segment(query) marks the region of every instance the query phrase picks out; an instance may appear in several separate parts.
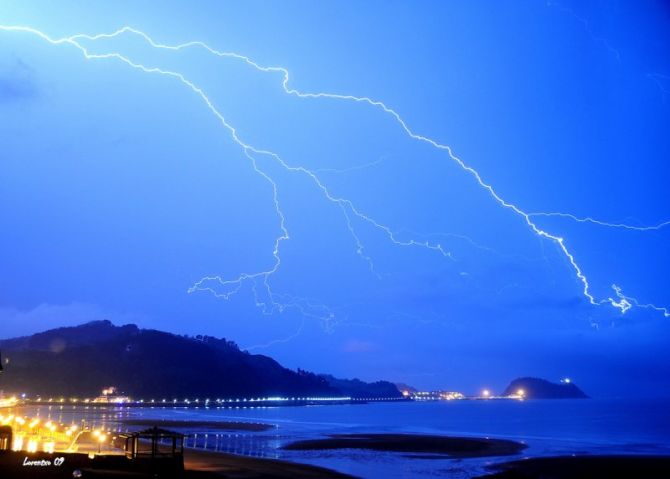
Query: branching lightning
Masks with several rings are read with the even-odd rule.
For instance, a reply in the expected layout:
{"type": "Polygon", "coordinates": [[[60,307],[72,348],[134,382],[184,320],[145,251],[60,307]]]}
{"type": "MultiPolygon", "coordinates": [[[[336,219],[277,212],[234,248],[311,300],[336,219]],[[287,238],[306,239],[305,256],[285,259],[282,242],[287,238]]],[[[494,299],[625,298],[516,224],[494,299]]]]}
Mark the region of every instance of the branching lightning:
{"type": "Polygon", "coordinates": [[[127,33],[138,36],[155,49],[177,51],[193,48],[203,49],[211,55],[238,60],[260,72],[282,75],[281,87],[286,94],[302,99],[344,101],[365,105],[374,108],[391,117],[408,137],[445,153],[448,160],[454,162],[468,175],[501,207],[519,217],[534,234],[555,244],[570,264],[588,302],[593,305],[609,305],[624,313],[634,307],[655,310],[669,317],[668,309],[638,302],[635,298],[626,296],[618,286],[612,285],[615,295],[598,300],[592,293],[589,281],[563,237],[539,227],[534,217],[560,217],[581,223],[589,223],[603,227],[639,231],[658,230],[670,224],[669,220],[650,226],[639,226],[610,222],[558,212],[528,212],[499,195],[492,185],[483,179],[480,173],[455,154],[450,146],[413,131],[398,112],[383,102],[369,97],[325,92],[303,92],[291,87],[289,71],[283,67],[261,65],[245,55],[217,50],[200,41],[192,41],[176,45],[161,44],[142,31],[129,27],[124,27],[111,33],[91,35],[81,33],[62,38],[53,38],[39,30],[28,26],[0,26],[0,31],[32,34],[53,45],[69,45],[79,50],[87,60],[116,60],[143,73],[161,75],[175,79],[197,96],[217,119],[249,161],[255,172],[270,185],[280,232],[275,239],[272,253],[274,261],[270,268],[260,271],[240,274],[230,280],[215,275],[203,277],[190,288],[188,292],[207,291],[226,300],[237,293],[246,282],[251,283],[257,304],[267,314],[290,307],[297,308],[302,314],[333,322],[333,313],[323,306],[272,292],[269,279],[279,270],[281,263],[280,245],[291,238],[281,206],[278,183],[257,163],[260,157],[269,158],[286,171],[308,178],[327,201],[339,207],[344,215],[346,226],[354,241],[357,254],[368,263],[371,271],[376,274],[372,258],[367,254],[352,220],[368,224],[385,235],[390,242],[398,246],[418,247],[434,251],[447,258],[452,255],[439,243],[415,239],[401,240],[390,226],[381,223],[358,208],[351,200],[334,195],[314,170],[287,162],[275,152],[255,147],[243,141],[235,128],[216,107],[203,89],[180,72],[144,65],[118,52],[92,53],[81,43],[114,38],[127,33]],[[257,285],[262,285],[263,295],[258,292],[257,285]]]}
{"type": "Polygon", "coordinates": [[[337,169],[339,168],[320,168],[313,170],[316,172],[322,172],[343,174],[355,171],[358,171],[374,167],[384,162],[386,158],[381,156],[378,160],[359,165],[351,166],[352,167],[337,169]]]}
{"type": "Polygon", "coordinates": [[[589,217],[579,217],[572,214],[556,212],[540,212],[536,213],[529,213],[529,217],[557,217],[566,218],[579,223],[589,223],[605,227],[612,228],[643,232],[659,230],[669,225],[670,225],[670,220],[665,221],[652,225],[640,226],[619,222],[609,222],[596,219],[589,217]]]}
{"type": "Polygon", "coordinates": [[[546,3],[547,7],[554,7],[571,16],[582,25],[585,32],[592,38],[594,42],[599,43],[615,58],[617,62],[621,63],[621,53],[609,43],[606,38],[595,34],[591,27],[590,22],[585,18],[576,14],[572,9],[568,8],[557,2],[552,0],[548,0],[546,3]]]}
{"type": "Polygon", "coordinates": [[[617,300],[610,298],[608,299],[613,302],[616,301],[620,304],[622,308],[622,313],[634,306],[638,308],[647,309],[662,313],[666,317],[670,317],[670,310],[665,307],[659,307],[652,304],[646,303],[647,304],[640,303],[637,299],[624,295],[621,288],[615,284],[611,286],[617,298],[617,300]]]}
{"type": "Polygon", "coordinates": [[[649,73],[645,76],[653,81],[661,92],[663,103],[665,103],[667,99],[670,94],[670,90],[668,89],[667,84],[670,80],[670,76],[657,73],[649,73]]]}

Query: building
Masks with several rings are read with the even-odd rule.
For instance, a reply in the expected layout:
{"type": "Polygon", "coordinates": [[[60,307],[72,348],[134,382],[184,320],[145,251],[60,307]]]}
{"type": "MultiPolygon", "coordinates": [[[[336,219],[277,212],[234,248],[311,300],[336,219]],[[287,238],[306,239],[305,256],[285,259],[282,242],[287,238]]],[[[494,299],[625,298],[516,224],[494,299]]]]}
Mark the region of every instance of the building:
{"type": "Polygon", "coordinates": [[[131,402],[131,398],[119,393],[117,388],[113,385],[102,390],[101,395],[92,400],[93,403],[101,403],[122,404],[126,403],[131,402]]]}

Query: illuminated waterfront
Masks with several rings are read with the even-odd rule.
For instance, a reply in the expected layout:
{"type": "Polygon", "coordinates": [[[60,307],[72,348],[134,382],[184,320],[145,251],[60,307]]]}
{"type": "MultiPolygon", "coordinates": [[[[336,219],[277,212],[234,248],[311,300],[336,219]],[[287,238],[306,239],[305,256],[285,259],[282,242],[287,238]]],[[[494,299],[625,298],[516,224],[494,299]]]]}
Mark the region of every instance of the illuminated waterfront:
{"type": "Polygon", "coordinates": [[[185,446],[265,458],[279,458],[344,470],[365,477],[374,477],[381,469],[386,477],[415,477],[454,467],[464,470],[462,478],[481,471],[485,465],[506,458],[472,459],[455,461],[447,459],[408,459],[398,454],[369,451],[287,451],[280,448],[291,441],[323,437],[330,434],[377,433],[413,433],[505,438],[525,442],[529,447],[523,456],[541,456],[580,453],[625,453],[648,454],[670,453],[670,419],[666,413],[670,400],[656,400],[592,399],[588,400],[534,401],[414,401],[298,407],[276,407],[242,404],[229,407],[178,407],[160,405],[137,407],[92,404],[83,406],[60,404],[33,406],[12,409],[11,413],[66,425],[83,424],[88,428],[108,431],[112,436],[137,428],[123,424],[123,420],[236,421],[270,424],[273,428],[263,431],[224,431],[203,427],[181,429],[188,434],[185,446]],[[631,417],[630,410],[641,410],[642,417],[631,417]]]}
{"type": "Polygon", "coordinates": [[[0,414],[0,425],[12,427],[12,441],[9,449],[16,451],[55,453],[53,452],[93,452],[111,454],[116,453],[110,445],[114,438],[112,430],[103,426],[90,426],[85,419],[64,424],[62,415],[57,419],[52,419],[50,413],[43,419],[39,413],[23,415],[23,408],[15,408],[17,413],[0,414]]]}

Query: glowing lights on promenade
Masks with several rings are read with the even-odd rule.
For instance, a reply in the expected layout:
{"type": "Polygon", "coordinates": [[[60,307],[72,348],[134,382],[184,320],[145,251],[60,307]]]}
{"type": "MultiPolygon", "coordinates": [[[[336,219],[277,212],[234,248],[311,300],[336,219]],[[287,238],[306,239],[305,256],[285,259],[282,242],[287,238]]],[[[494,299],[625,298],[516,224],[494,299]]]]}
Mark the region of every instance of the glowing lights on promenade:
{"type": "Polygon", "coordinates": [[[0,397],[0,408],[11,407],[18,405],[19,399],[15,396],[11,396],[13,397],[3,398],[5,397],[0,397]]]}
{"type": "MultiPolygon", "coordinates": [[[[64,452],[75,452],[82,446],[76,442],[84,433],[88,433],[92,437],[99,453],[104,445],[110,443],[110,432],[102,429],[81,429],[76,425],[67,426],[50,420],[43,421],[38,418],[33,418],[18,416],[13,414],[5,415],[0,414],[0,425],[12,427],[12,438],[11,449],[15,451],[24,451],[30,453],[43,452],[47,453],[64,452]]],[[[90,441],[84,441],[83,446],[90,446],[90,441]]]]}
{"type": "Polygon", "coordinates": [[[348,396],[336,396],[330,397],[310,396],[298,397],[280,396],[233,398],[173,398],[169,399],[165,398],[158,399],[154,398],[132,398],[127,396],[119,397],[110,397],[108,401],[97,398],[74,398],[56,400],[37,396],[32,398],[25,398],[23,402],[27,405],[49,405],[55,402],[64,402],[73,406],[82,405],[88,407],[106,407],[110,406],[129,407],[146,407],[150,408],[171,407],[190,407],[194,408],[205,407],[229,407],[233,404],[259,404],[267,403],[271,404],[288,403],[330,403],[364,401],[388,401],[402,399],[397,397],[385,397],[355,398],[348,396]]]}

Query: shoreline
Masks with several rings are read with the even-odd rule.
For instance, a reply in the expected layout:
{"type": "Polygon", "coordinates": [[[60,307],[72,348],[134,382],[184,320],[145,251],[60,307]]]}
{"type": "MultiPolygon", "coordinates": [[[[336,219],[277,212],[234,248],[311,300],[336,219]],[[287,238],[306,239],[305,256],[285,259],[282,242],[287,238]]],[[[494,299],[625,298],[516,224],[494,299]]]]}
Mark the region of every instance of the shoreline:
{"type": "Polygon", "coordinates": [[[128,426],[140,426],[166,428],[199,428],[211,430],[245,431],[254,432],[260,432],[275,429],[275,425],[263,423],[235,421],[211,421],[189,420],[143,419],[120,419],[112,422],[114,422],[128,426]]]}

